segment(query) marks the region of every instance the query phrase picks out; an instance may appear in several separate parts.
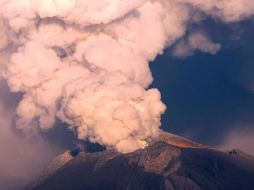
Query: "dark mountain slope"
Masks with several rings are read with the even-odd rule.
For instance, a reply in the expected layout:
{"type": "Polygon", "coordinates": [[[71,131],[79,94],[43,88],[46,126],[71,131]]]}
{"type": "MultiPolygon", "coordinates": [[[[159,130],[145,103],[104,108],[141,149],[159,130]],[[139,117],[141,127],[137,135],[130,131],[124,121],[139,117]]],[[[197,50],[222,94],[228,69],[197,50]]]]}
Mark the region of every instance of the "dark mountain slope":
{"type": "Polygon", "coordinates": [[[135,152],[127,154],[120,154],[112,150],[94,153],[89,153],[81,152],[75,157],[62,164],[34,184],[27,189],[32,190],[116,190],[175,190],[196,190],[200,189],[209,190],[254,190],[254,163],[252,159],[247,159],[241,155],[233,154],[229,154],[221,152],[201,146],[180,137],[168,135],[168,140],[163,133],[164,137],[159,139],[144,150],[139,150],[135,152]],[[179,142],[172,145],[172,138],[176,138],[173,142],[179,142]],[[185,142],[184,146],[180,146],[181,142],[185,142]]]}

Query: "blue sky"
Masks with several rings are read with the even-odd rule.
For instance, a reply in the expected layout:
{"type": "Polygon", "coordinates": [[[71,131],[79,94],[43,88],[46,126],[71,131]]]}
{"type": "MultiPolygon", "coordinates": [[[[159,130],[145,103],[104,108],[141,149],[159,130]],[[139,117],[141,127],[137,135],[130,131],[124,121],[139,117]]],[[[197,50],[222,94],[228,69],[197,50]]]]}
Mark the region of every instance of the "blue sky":
{"type": "Polygon", "coordinates": [[[221,44],[221,49],[217,54],[213,55],[197,52],[193,56],[182,58],[176,58],[171,55],[172,49],[168,49],[161,55],[150,65],[154,78],[154,83],[150,86],[158,88],[161,92],[163,101],[167,106],[167,110],[162,119],[162,129],[188,137],[201,143],[212,145],[219,145],[230,132],[235,129],[246,130],[254,130],[254,90],[254,78],[253,74],[254,66],[254,33],[254,21],[250,19],[239,23],[223,24],[219,22],[210,20],[206,20],[198,25],[189,27],[189,32],[198,29],[204,31],[212,40],[221,44]]]}

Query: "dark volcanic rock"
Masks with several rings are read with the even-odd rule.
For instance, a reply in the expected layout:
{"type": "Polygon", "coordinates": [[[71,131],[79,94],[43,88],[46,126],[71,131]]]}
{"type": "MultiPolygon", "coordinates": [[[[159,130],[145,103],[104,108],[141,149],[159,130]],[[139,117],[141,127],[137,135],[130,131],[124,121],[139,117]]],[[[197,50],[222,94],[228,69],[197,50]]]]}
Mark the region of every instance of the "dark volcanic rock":
{"type": "MultiPolygon", "coordinates": [[[[32,190],[165,190],[197,190],[201,189],[208,190],[254,190],[254,163],[252,159],[247,159],[240,155],[223,153],[215,150],[200,146],[188,147],[187,145],[189,141],[185,141],[185,147],[177,146],[167,143],[170,142],[164,139],[156,142],[143,150],[139,150],[135,152],[127,154],[120,154],[112,150],[93,153],[87,153],[81,152],[75,157],[53,172],[27,189],[32,190]]],[[[190,145],[193,145],[191,141],[190,145]]]]}

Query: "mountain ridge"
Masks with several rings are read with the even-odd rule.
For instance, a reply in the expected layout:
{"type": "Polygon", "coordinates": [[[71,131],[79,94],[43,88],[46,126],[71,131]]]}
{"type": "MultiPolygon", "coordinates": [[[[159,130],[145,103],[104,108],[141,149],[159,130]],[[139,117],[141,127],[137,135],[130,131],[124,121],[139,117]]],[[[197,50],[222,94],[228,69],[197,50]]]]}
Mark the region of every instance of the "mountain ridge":
{"type": "Polygon", "coordinates": [[[161,133],[160,137],[153,142],[145,149],[126,154],[121,154],[111,149],[101,152],[91,153],[81,152],[74,157],[59,166],[52,172],[47,174],[40,180],[38,180],[26,189],[30,190],[81,190],[85,189],[98,190],[131,189],[172,190],[190,189],[197,190],[236,189],[251,190],[254,186],[254,163],[252,159],[247,159],[240,155],[223,152],[204,146],[172,134],[161,133]]]}

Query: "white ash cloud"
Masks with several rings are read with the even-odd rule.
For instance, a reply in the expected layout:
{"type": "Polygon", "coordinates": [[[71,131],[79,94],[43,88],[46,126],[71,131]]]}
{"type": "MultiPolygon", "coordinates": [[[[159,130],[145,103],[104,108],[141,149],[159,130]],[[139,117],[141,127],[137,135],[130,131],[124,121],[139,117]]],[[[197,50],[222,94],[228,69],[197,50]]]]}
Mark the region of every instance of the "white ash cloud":
{"type": "MultiPolygon", "coordinates": [[[[67,123],[76,132],[79,139],[87,140],[114,148],[121,152],[130,152],[146,146],[149,140],[158,135],[161,114],[165,111],[165,106],[160,99],[160,92],[156,89],[147,89],[152,82],[152,78],[148,63],[161,53],[165,47],[172,45],[185,34],[187,23],[192,22],[194,11],[201,11],[227,22],[237,21],[253,14],[254,10],[244,4],[248,0],[224,1],[209,0],[205,1],[197,0],[103,0],[99,1],[79,0],[0,0],[0,6],[1,28],[0,53],[10,58],[4,65],[5,71],[4,76],[12,92],[23,92],[23,97],[16,110],[17,119],[16,124],[17,128],[29,135],[36,134],[37,127],[47,130],[54,125],[56,117],[67,123]]],[[[218,46],[201,36],[196,40],[190,39],[191,46],[205,52],[216,52],[218,46]],[[200,41],[207,42],[205,46],[200,45],[200,41]]]]}

